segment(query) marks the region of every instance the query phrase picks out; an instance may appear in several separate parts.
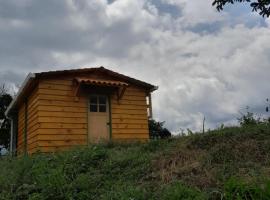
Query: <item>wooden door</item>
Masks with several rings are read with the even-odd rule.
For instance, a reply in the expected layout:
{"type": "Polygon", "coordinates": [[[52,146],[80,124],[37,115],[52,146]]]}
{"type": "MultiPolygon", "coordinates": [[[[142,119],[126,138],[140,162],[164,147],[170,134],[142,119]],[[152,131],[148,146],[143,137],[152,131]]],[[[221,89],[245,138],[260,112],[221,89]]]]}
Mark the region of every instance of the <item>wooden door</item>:
{"type": "Polygon", "coordinates": [[[88,128],[89,142],[92,143],[96,143],[100,142],[107,141],[110,139],[110,135],[109,112],[109,106],[108,97],[105,95],[91,95],[89,99],[88,122],[88,128]]]}

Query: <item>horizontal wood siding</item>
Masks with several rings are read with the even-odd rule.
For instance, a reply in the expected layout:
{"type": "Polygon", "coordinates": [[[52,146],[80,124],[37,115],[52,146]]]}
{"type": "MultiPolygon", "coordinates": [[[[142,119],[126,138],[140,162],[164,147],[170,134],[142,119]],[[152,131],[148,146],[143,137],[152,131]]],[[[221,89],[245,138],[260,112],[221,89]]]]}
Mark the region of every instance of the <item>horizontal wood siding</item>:
{"type": "Polygon", "coordinates": [[[24,136],[25,120],[25,106],[23,103],[20,107],[19,105],[18,114],[18,130],[17,147],[17,154],[22,154],[24,151],[24,136]]]}
{"type": "Polygon", "coordinates": [[[30,155],[31,154],[37,151],[37,138],[39,129],[38,120],[38,112],[37,108],[39,103],[38,92],[37,94],[38,88],[36,88],[31,94],[28,98],[28,109],[27,118],[28,116],[27,123],[27,151],[30,155]]]}
{"type": "MultiPolygon", "coordinates": [[[[78,99],[75,94],[72,81],[74,77],[70,76],[66,77],[48,78],[43,80],[39,80],[37,87],[28,98],[27,143],[27,149],[30,154],[37,151],[46,152],[51,152],[68,149],[80,145],[86,145],[88,141],[88,111],[87,107],[88,101],[87,94],[82,94],[78,99]]],[[[120,101],[118,101],[116,93],[111,96],[111,118],[112,140],[149,140],[148,120],[147,111],[146,93],[144,90],[134,86],[129,86],[126,90],[120,101]]],[[[19,108],[18,121],[18,151],[23,153],[24,147],[24,142],[25,108],[23,103],[19,108]]],[[[105,79],[107,77],[99,77],[105,79]]]]}
{"type": "MultiPolygon", "coordinates": [[[[37,111],[38,103],[38,97],[37,88],[31,92],[31,93],[26,100],[27,102],[27,124],[26,137],[27,135],[26,147],[27,153],[31,154],[36,151],[37,147],[37,143],[38,127],[39,129],[38,122],[38,109],[37,111]]],[[[19,155],[24,153],[25,147],[25,111],[26,107],[25,105],[25,101],[19,105],[18,116],[18,140],[17,152],[19,155]]]]}
{"type": "Polygon", "coordinates": [[[145,140],[149,139],[148,120],[147,111],[146,92],[143,90],[134,86],[132,86],[127,88],[123,96],[120,101],[117,100],[117,96],[116,94],[111,97],[111,107],[112,129],[112,140],[145,140]]]}
{"type": "Polygon", "coordinates": [[[39,84],[38,95],[39,93],[39,104],[38,108],[39,124],[38,147],[40,151],[45,152],[51,152],[60,150],[64,150],[77,145],[87,145],[87,101],[85,97],[76,98],[73,90],[72,83],[72,79],[59,78],[57,79],[41,80],[39,84]]]}

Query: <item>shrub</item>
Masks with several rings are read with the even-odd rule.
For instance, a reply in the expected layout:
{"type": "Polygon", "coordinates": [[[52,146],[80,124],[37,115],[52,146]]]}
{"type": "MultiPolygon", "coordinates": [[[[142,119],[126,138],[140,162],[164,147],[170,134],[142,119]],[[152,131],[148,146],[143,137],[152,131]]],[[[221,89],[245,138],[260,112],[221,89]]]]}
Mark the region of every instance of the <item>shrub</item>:
{"type": "Polygon", "coordinates": [[[238,117],[238,121],[241,126],[254,125],[258,124],[260,122],[260,118],[255,118],[255,117],[254,113],[252,113],[248,111],[247,112],[246,114],[242,114],[242,115],[239,119],[238,117]]]}
{"type": "Polygon", "coordinates": [[[149,121],[149,128],[150,138],[155,139],[163,139],[171,137],[171,132],[167,129],[163,127],[165,122],[158,122],[152,119],[150,120],[149,121]]]}

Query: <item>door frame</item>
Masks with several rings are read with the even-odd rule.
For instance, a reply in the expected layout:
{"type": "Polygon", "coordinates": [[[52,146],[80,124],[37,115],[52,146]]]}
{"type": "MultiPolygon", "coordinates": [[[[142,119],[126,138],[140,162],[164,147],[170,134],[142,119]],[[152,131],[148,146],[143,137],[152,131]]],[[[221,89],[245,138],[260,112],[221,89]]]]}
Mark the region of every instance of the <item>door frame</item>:
{"type": "Polygon", "coordinates": [[[94,95],[101,96],[106,96],[107,98],[108,109],[109,121],[107,125],[108,127],[109,125],[109,143],[112,139],[112,122],[111,105],[111,95],[107,94],[97,93],[92,93],[94,94],[90,94],[86,96],[87,98],[87,102],[86,100],[87,106],[87,145],[91,144],[91,142],[89,140],[89,136],[90,132],[89,123],[90,107],[90,96],[96,96],[94,95]]]}

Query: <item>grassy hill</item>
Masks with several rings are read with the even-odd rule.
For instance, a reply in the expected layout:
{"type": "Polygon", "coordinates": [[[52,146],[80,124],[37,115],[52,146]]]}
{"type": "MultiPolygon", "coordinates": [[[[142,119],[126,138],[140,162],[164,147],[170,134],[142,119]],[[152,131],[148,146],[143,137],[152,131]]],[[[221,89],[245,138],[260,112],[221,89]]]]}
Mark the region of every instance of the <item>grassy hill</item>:
{"type": "Polygon", "coordinates": [[[251,126],[224,128],[206,133],[179,137],[166,140],[151,141],[145,144],[101,144],[50,155],[36,155],[31,157],[13,158],[8,158],[0,160],[0,199],[76,199],[113,199],[118,200],[167,199],[171,200],[188,199],[270,199],[270,127],[269,123],[251,126]]]}

